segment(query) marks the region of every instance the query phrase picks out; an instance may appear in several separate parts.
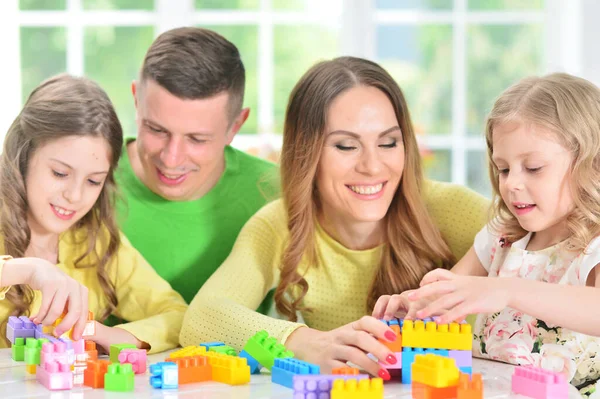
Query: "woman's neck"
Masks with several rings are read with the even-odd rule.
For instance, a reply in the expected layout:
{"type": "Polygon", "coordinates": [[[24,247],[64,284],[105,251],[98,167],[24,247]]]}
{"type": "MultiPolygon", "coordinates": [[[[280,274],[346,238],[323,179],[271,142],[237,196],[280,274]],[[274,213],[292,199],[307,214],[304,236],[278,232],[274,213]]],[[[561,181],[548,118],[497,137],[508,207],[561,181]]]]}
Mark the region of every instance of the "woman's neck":
{"type": "Polygon", "coordinates": [[[360,223],[354,222],[349,222],[341,218],[326,216],[321,212],[318,218],[320,224],[324,231],[334,239],[345,247],[352,250],[363,250],[375,248],[383,243],[383,221],[373,222],[364,222],[360,223]]]}

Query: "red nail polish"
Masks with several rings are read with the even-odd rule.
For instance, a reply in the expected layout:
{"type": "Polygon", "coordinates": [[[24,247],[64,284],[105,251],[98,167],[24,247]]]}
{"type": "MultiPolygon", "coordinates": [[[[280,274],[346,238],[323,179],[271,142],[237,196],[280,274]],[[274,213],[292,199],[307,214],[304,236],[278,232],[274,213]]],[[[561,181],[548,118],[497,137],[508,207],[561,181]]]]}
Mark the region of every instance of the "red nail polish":
{"type": "Polygon", "coordinates": [[[392,342],[396,341],[397,338],[395,333],[394,332],[387,330],[384,335],[386,339],[392,342]]]}
{"type": "Polygon", "coordinates": [[[397,363],[397,359],[393,354],[389,354],[386,358],[386,362],[389,364],[395,364],[397,363]]]}
{"type": "Polygon", "coordinates": [[[389,381],[391,378],[389,373],[386,369],[382,368],[381,368],[378,373],[378,376],[384,380],[387,381],[389,381]]]}

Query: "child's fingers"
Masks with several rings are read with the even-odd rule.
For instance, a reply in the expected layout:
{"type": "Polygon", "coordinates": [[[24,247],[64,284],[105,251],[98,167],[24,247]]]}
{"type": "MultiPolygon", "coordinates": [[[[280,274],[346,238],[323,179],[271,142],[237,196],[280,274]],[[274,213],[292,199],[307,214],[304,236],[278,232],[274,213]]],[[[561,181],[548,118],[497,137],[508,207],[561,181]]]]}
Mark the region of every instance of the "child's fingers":
{"type": "Polygon", "coordinates": [[[80,295],[81,313],[78,318],[73,329],[73,339],[76,340],[80,339],[82,335],[86,325],[89,308],[88,301],[88,288],[82,285],[80,287],[80,295]]]}
{"type": "Polygon", "coordinates": [[[378,319],[382,319],[384,315],[387,305],[391,297],[390,295],[382,295],[377,301],[373,309],[372,316],[373,317],[378,319]]]}
{"type": "Polygon", "coordinates": [[[50,290],[42,290],[42,299],[40,307],[36,315],[32,317],[32,321],[37,324],[41,323],[46,317],[52,303],[57,292],[55,289],[50,290]]]}
{"type": "Polygon", "coordinates": [[[406,306],[405,299],[400,295],[393,295],[388,302],[384,314],[384,319],[388,320],[392,319],[399,310],[406,310],[408,306],[406,306]]]}
{"type": "Polygon", "coordinates": [[[455,276],[454,273],[445,269],[439,268],[427,273],[422,279],[420,283],[421,287],[425,285],[433,283],[442,280],[450,280],[455,276]]]}
{"type": "Polygon", "coordinates": [[[440,317],[438,320],[438,323],[443,324],[447,324],[455,321],[460,322],[464,320],[468,314],[473,313],[469,310],[470,306],[465,302],[464,302],[451,309],[440,317]]]}
{"type": "Polygon", "coordinates": [[[426,318],[432,316],[443,314],[445,313],[446,309],[452,309],[461,304],[464,300],[461,294],[455,293],[450,294],[444,295],[439,298],[426,306],[426,307],[416,313],[417,317],[422,318],[426,318]]]}
{"type": "Polygon", "coordinates": [[[39,316],[38,318],[43,325],[50,325],[54,323],[61,315],[64,311],[67,300],[69,296],[69,290],[65,287],[61,288],[63,289],[58,289],[55,294],[51,304],[46,315],[43,319],[39,316]]]}
{"type": "Polygon", "coordinates": [[[455,285],[453,281],[449,281],[440,281],[429,284],[421,287],[408,295],[408,299],[411,301],[415,301],[433,296],[447,294],[455,291],[455,285]]]}

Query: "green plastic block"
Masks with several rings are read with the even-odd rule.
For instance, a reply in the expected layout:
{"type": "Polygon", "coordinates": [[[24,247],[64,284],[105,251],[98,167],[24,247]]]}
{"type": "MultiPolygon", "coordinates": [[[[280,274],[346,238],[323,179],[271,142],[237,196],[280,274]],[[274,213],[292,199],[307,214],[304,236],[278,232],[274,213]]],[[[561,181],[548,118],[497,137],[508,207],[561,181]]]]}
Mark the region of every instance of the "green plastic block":
{"type": "Polygon", "coordinates": [[[42,345],[47,342],[50,342],[46,339],[42,339],[28,338],[25,345],[24,352],[24,360],[27,365],[40,365],[40,356],[42,345]]]}
{"type": "Polygon", "coordinates": [[[267,331],[261,330],[254,335],[253,337],[249,339],[244,348],[244,350],[264,367],[269,370],[273,367],[275,358],[290,358],[294,357],[294,353],[286,349],[282,344],[278,343],[276,338],[269,336],[267,331]]]}
{"type": "Polygon", "coordinates": [[[134,373],[131,364],[125,363],[127,364],[112,364],[108,366],[107,372],[104,377],[104,388],[106,391],[129,392],[134,390],[134,373]]]}
{"type": "Polygon", "coordinates": [[[209,350],[210,351],[228,355],[233,356],[238,356],[238,355],[235,349],[231,347],[224,345],[222,346],[218,346],[210,347],[209,350]]]}
{"type": "Polygon", "coordinates": [[[110,353],[109,355],[111,363],[120,363],[118,359],[119,353],[124,349],[137,349],[136,345],[130,344],[115,344],[110,346],[110,353]]]}
{"type": "Polygon", "coordinates": [[[15,343],[11,346],[12,352],[12,359],[16,361],[24,361],[25,351],[25,339],[23,338],[16,338],[15,343]]]}

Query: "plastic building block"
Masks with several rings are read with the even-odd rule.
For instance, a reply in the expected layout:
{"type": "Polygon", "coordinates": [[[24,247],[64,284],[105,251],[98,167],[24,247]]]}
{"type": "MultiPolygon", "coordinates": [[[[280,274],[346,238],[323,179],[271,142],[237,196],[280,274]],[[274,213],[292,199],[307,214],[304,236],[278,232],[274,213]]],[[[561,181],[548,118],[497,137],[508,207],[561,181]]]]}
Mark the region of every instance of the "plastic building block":
{"type": "Polygon", "coordinates": [[[88,360],[86,369],[84,371],[84,385],[89,386],[93,388],[104,388],[104,377],[111,362],[107,360],[88,360]]]}
{"type": "Polygon", "coordinates": [[[226,345],[222,342],[207,342],[205,343],[200,343],[199,345],[200,347],[204,347],[207,351],[209,351],[211,347],[224,346],[226,345]]]}
{"type": "Polygon", "coordinates": [[[290,358],[294,356],[294,353],[288,350],[273,337],[269,337],[267,331],[261,330],[248,340],[248,341],[243,349],[263,366],[269,370],[273,367],[274,361],[277,358],[290,358]]]}
{"type": "Polygon", "coordinates": [[[402,372],[401,379],[403,384],[410,384],[412,381],[412,365],[414,362],[415,356],[418,355],[433,354],[446,357],[448,356],[448,350],[422,349],[424,348],[403,348],[402,356],[401,360],[402,368],[402,372]]]}
{"type": "Polygon", "coordinates": [[[119,363],[118,356],[121,351],[125,349],[137,349],[136,345],[130,344],[114,344],[110,346],[110,354],[109,356],[111,363],[119,363]]]}
{"type": "Polygon", "coordinates": [[[17,337],[11,347],[12,355],[12,359],[16,361],[24,361],[25,345],[25,338],[19,337],[17,337]]]}
{"type": "Polygon", "coordinates": [[[569,387],[563,375],[558,373],[548,371],[540,368],[530,367],[515,367],[512,379],[512,392],[530,397],[536,399],[551,399],[568,398],[568,393],[569,387]]]}
{"type": "Polygon", "coordinates": [[[380,365],[388,370],[398,370],[402,369],[402,352],[393,352],[394,356],[396,357],[397,361],[395,364],[388,364],[387,362],[381,361],[378,362],[380,365]]]}
{"type": "Polygon", "coordinates": [[[412,384],[412,399],[456,399],[457,391],[457,386],[452,386],[440,388],[438,387],[434,387],[424,384],[413,381],[412,384]]]}
{"type": "Polygon", "coordinates": [[[456,361],[456,366],[460,368],[465,367],[472,367],[472,350],[448,350],[448,357],[452,358],[456,361]]]}
{"type": "MultiPolygon", "coordinates": [[[[95,333],[95,326],[93,312],[88,311],[88,316],[86,324],[83,331],[82,336],[93,336],[95,333]]],[[[49,331],[45,331],[46,334],[53,334],[55,329],[62,321],[66,315],[65,311],[60,317],[55,320],[49,331]]],[[[66,338],[73,339],[72,333],[72,329],[70,329],[59,336],[62,338],[66,338]]]]}
{"type": "Polygon", "coordinates": [[[271,370],[272,382],[289,388],[293,388],[293,375],[313,375],[320,374],[320,367],[297,359],[286,358],[284,359],[275,359],[274,365],[271,370]]]}
{"type": "Polygon", "coordinates": [[[155,388],[162,389],[174,389],[178,388],[178,365],[174,363],[170,362],[161,362],[150,365],[149,369],[150,373],[150,385],[155,388]]]}
{"type": "Polygon", "coordinates": [[[87,360],[97,360],[98,358],[98,351],[97,351],[95,342],[85,340],[87,341],[84,341],[85,348],[85,352],[88,356],[87,360]]]}
{"type": "MultiPolygon", "coordinates": [[[[60,390],[71,389],[73,386],[73,377],[70,368],[70,366],[66,363],[53,360],[44,362],[37,369],[36,377],[38,382],[50,390],[60,390]]],[[[49,343],[45,345],[53,345],[49,343]]]]}
{"type": "Polygon", "coordinates": [[[118,358],[119,363],[123,364],[127,363],[132,365],[132,369],[135,374],[143,374],[146,372],[147,354],[147,350],[137,349],[124,349],[119,353],[118,358]]]}
{"type": "Polygon", "coordinates": [[[67,345],[63,342],[59,342],[55,343],[49,342],[42,345],[42,349],[40,353],[40,364],[53,362],[64,363],[69,365],[73,364],[69,360],[69,356],[67,352],[67,345]]]}
{"type": "Polygon", "coordinates": [[[31,365],[26,365],[26,372],[29,374],[36,374],[37,365],[33,364],[31,365]]]}
{"type": "Polygon", "coordinates": [[[207,352],[205,356],[207,357],[212,368],[212,377],[213,381],[220,382],[231,385],[238,385],[245,384],[250,382],[250,368],[247,364],[245,358],[234,357],[214,352],[207,352]]]}
{"type": "Polygon", "coordinates": [[[333,375],[359,375],[360,373],[360,369],[347,366],[346,367],[334,368],[331,373],[333,375]]]}
{"type": "Polygon", "coordinates": [[[251,374],[259,374],[261,369],[260,365],[256,359],[255,359],[249,354],[244,350],[243,350],[239,353],[238,357],[246,358],[248,366],[250,367],[251,374]]]}
{"type": "Polygon", "coordinates": [[[209,358],[200,355],[192,357],[172,358],[166,359],[167,362],[175,363],[178,367],[178,381],[179,385],[207,381],[212,381],[212,367],[209,363],[209,358]]]}
{"type": "Polygon", "coordinates": [[[59,341],[57,338],[51,335],[52,333],[53,326],[44,326],[40,324],[39,324],[35,326],[35,338],[38,339],[45,339],[49,341],[54,343],[59,341]]]}
{"type": "Polygon", "coordinates": [[[356,380],[368,379],[370,377],[364,374],[356,375],[302,375],[298,374],[293,376],[294,399],[304,399],[329,398],[334,380],[347,380],[351,379],[356,380]]]}
{"type": "Polygon", "coordinates": [[[220,353],[232,356],[238,356],[238,355],[237,351],[233,348],[225,345],[220,345],[222,346],[213,346],[208,349],[209,351],[214,352],[220,353]]]}
{"type": "Polygon", "coordinates": [[[24,354],[24,359],[27,365],[39,365],[41,360],[41,351],[43,343],[50,342],[44,339],[40,339],[30,338],[26,340],[24,354]]]}
{"type": "Polygon", "coordinates": [[[128,363],[124,364],[112,364],[108,366],[108,370],[104,376],[104,388],[106,391],[123,392],[129,392],[134,390],[134,373],[131,364],[128,363]]]}
{"type": "Polygon", "coordinates": [[[370,380],[366,379],[361,380],[351,379],[345,380],[337,379],[333,382],[330,399],[383,399],[383,380],[380,378],[374,378],[370,380]]]}
{"type": "Polygon", "coordinates": [[[395,323],[397,324],[388,324],[389,326],[394,332],[396,336],[396,340],[392,342],[389,341],[384,339],[379,339],[379,343],[380,342],[386,346],[391,352],[401,352],[402,350],[402,335],[401,333],[399,324],[395,323]]]}
{"type": "Polygon", "coordinates": [[[425,355],[417,355],[412,366],[412,381],[415,382],[438,388],[443,388],[451,386],[457,386],[459,374],[459,369],[456,367],[454,359],[432,354],[427,354],[425,355]]]}
{"type": "Polygon", "coordinates": [[[402,331],[402,341],[403,347],[423,348],[457,350],[472,350],[472,331],[471,326],[467,323],[460,324],[456,323],[446,324],[438,324],[432,321],[425,323],[421,320],[414,321],[412,320],[404,320],[402,331]]]}
{"type": "Polygon", "coordinates": [[[207,351],[205,347],[193,346],[189,346],[181,349],[177,351],[173,352],[169,355],[169,358],[188,357],[201,355],[205,355],[207,351]]]}
{"type": "Polygon", "coordinates": [[[457,389],[457,394],[456,399],[483,399],[484,395],[483,392],[483,388],[482,375],[477,373],[472,375],[471,379],[467,374],[461,373],[459,379],[457,389]]]}
{"type": "Polygon", "coordinates": [[[468,376],[472,375],[472,367],[459,367],[459,371],[462,373],[470,375],[468,376]]]}
{"type": "Polygon", "coordinates": [[[7,325],[6,332],[6,336],[9,341],[14,344],[16,338],[35,338],[35,325],[28,317],[24,316],[17,317],[15,316],[10,316],[7,325]]]}

